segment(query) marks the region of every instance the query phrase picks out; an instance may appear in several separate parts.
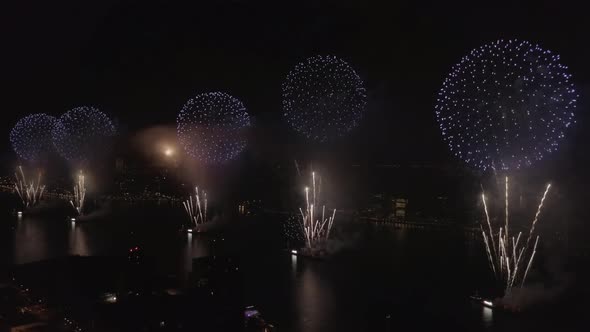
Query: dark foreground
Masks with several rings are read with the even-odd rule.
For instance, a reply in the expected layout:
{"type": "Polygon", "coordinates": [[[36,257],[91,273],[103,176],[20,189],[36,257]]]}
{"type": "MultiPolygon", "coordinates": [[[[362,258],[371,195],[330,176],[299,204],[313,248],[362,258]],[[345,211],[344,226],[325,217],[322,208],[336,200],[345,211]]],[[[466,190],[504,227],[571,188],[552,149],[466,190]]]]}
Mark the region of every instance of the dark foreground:
{"type": "Polygon", "coordinates": [[[177,231],[177,223],[183,216],[174,209],[165,207],[118,207],[105,211],[87,222],[74,225],[58,215],[28,216],[19,221],[8,215],[0,233],[4,279],[29,289],[30,298],[47,304],[51,312],[67,315],[68,321],[57,325],[61,330],[110,331],[151,330],[170,330],[231,331],[244,329],[243,308],[252,304],[280,331],[429,331],[436,330],[465,331],[584,331],[588,325],[586,299],[589,294],[587,261],[571,255],[558,269],[552,269],[552,256],[545,252],[530,280],[530,293],[521,299],[524,310],[521,314],[505,313],[482,307],[469,301],[469,295],[486,288],[489,281],[481,244],[477,238],[450,231],[405,229],[341,219],[330,247],[332,257],[322,261],[293,256],[285,250],[281,230],[282,217],[269,215],[231,220],[206,234],[192,235],[177,231]],[[63,258],[70,255],[82,255],[77,258],[63,258]]]}

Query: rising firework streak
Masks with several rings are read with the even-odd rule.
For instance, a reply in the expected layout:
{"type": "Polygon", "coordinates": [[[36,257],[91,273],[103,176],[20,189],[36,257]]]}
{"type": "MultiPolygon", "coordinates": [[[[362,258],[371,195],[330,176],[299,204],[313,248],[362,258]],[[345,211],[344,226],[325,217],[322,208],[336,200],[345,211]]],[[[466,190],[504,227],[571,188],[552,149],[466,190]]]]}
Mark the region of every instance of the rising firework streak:
{"type": "Polygon", "coordinates": [[[199,225],[208,221],[207,214],[207,194],[206,192],[195,187],[195,196],[189,196],[189,198],[182,203],[189,218],[191,223],[191,226],[196,227],[199,225]]]}
{"type": "MultiPolygon", "coordinates": [[[[317,186],[315,172],[312,172],[312,196],[310,201],[310,192],[309,187],[305,187],[305,193],[306,205],[305,210],[300,208],[301,222],[304,232],[306,248],[311,249],[316,248],[319,244],[324,243],[328,240],[335,218],[336,209],[334,209],[326,215],[325,205],[322,205],[320,213],[318,201],[320,200],[321,186],[317,186]]],[[[317,181],[321,184],[321,180],[317,181]]]]}
{"type": "Polygon", "coordinates": [[[520,231],[517,236],[510,236],[509,229],[509,212],[508,208],[509,194],[509,182],[508,177],[505,177],[505,220],[504,227],[500,227],[497,236],[497,243],[495,240],[496,235],[491,224],[486,201],[486,196],[482,192],[482,200],[486,217],[488,233],[481,227],[486,253],[490,267],[496,279],[502,283],[506,294],[509,293],[516,283],[520,282],[521,288],[524,284],[535,255],[539,237],[537,236],[532,250],[529,250],[529,245],[535,229],[536,224],[551,185],[547,185],[534,217],[528,237],[524,244],[520,241],[522,233],[520,231]],[[529,255],[527,266],[522,265],[529,255]]]}
{"type": "Polygon", "coordinates": [[[76,184],[74,187],[74,193],[70,203],[76,211],[78,215],[82,215],[84,206],[86,191],[85,182],[85,178],[81,170],[76,184]]]}
{"type": "Polygon", "coordinates": [[[15,182],[15,188],[25,208],[30,207],[38,203],[41,199],[45,190],[45,186],[41,184],[41,173],[38,174],[37,181],[31,180],[28,184],[22,167],[23,166],[18,166],[17,171],[15,174],[16,181],[15,182]]]}

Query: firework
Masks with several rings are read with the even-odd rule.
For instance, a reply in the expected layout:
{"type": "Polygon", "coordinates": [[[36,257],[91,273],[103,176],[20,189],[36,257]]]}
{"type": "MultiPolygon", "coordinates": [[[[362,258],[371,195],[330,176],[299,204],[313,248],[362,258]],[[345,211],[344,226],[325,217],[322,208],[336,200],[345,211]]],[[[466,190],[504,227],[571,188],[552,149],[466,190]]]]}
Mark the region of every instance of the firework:
{"type": "Polygon", "coordinates": [[[300,222],[301,216],[298,214],[292,214],[282,223],[283,233],[288,247],[300,247],[304,244],[306,240],[304,236],[304,232],[301,221],[300,222]]]}
{"type": "Polygon", "coordinates": [[[504,227],[500,227],[496,235],[491,224],[486,201],[486,196],[482,192],[482,198],[488,231],[487,234],[482,225],[481,230],[489,264],[494,276],[502,285],[506,294],[510,292],[514,285],[520,282],[521,287],[525,283],[528,272],[533,262],[539,238],[537,235],[532,251],[529,247],[529,243],[533,236],[536,223],[540,214],[546,197],[551,185],[547,185],[536,212],[526,242],[521,242],[521,231],[516,236],[512,236],[509,232],[508,198],[509,194],[508,177],[505,177],[505,220],[504,227]],[[523,272],[525,259],[529,256],[526,267],[523,272]],[[497,236],[497,242],[493,239],[497,236]]]}
{"type": "Polygon", "coordinates": [[[561,64],[559,56],[527,41],[507,40],[500,40],[473,50],[454,66],[440,89],[435,107],[437,119],[444,139],[453,153],[472,167],[484,170],[490,168],[506,170],[523,168],[557,150],[559,144],[569,127],[575,122],[574,115],[578,95],[567,67],[561,64]]]}
{"type": "Polygon", "coordinates": [[[87,160],[94,156],[103,152],[108,145],[108,141],[115,135],[116,131],[109,117],[94,107],[77,107],[63,114],[58,120],[52,132],[53,142],[59,154],[67,160],[79,162],[87,160]]]}
{"type": "Polygon", "coordinates": [[[85,199],[86,191],[85,182],[85,178],[81,170],[77,177],[77,182],[74,186],[74,190],[72,198],[70,201],[71,206],[75,209],[78,215],[82,215],[83,213],[85,199]]]}
{"type": "Polygon", "coordinates": [[[29,161],[37,161],[45,156],[53,150],[53,146],[51,138],[51,133],[55,125],[56,118],[43,113],[39,113],[26,116],[19,120],[10,132],[10,142],[15,152],[22,158],[29,161]]]}
{"type": "Polygon", "coordinates": [[[17,170],[15,173],[15,187],[16,191],[20,198],[25,208],[31,207],[39,202],[42,198],[45,188],[45,186],[41,184],[41,173],[39,173],[36,181],[32,180],[28,183],[25,174],[21,166],[18,166],[17,170]]]}
{"type": "Polygon", "coordinates": [[[182,203],[188,216],[190,220],[191,225],[195,227],[199,225],[208,221],[207,212],[207,204],[208,206],[207,196],[206,192],[195,187],[195,195],[190,197],[182,203]]]}
{"type": "Polygon", "coordinates": [[[288,74],[282,86],[283,94],[283,109],[284,115],[292,128],[309,139],[322,142],[345,135],[358,126],[365,110],[366,102],[366,92],[362,80],[350,65],[344,61],[333,56],[314,56],[299,64],[288,74]]]}
{"type": "Polygon", "coordinates": [[[210,164],[221,163],[234,159],[244,150],[247,144],[246,130],[250,125],[250,118],[242,102],[236,98],[222,92],[212,92],[198,95],[188,100],[177,117],[177,133],[180,143],[188,154],[202,162],[210,164]]]}
{"type": "Polygon", "coordinates": [[[316,180],[315,172],[312,172],[312,180],[311,199],[310,196],[310,187],[304,187],[306,205],[305,210],[300,208],[301,224],[305,240],[306,248],[313,249],[324,243],[328,240],[335,218],[336,209],[326,212],[325,204],[320,207],[319,206],[321,190],[321,179],[316,180]]]}

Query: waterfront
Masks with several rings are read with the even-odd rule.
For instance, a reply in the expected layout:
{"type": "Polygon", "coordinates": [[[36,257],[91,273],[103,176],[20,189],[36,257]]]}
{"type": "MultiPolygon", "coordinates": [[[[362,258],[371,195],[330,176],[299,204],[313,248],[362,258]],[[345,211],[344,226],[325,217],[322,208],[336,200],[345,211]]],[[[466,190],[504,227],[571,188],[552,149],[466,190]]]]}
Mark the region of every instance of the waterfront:
{"type": "MultiPolygon", "coordinates": [[[[335,254],[327,261],[316,261],[290,255],[285,249],[281,235],[280,216],[264,216],[232,220],[218,231],[192,235],[176,230],[183,216],[178,207],[155,206],[120,206],[96,213],[87,221],[74,224],[60,215],[26,216],[20,220],[15,216],[4,213],[1,235],[2,264],[7,266],[72,255],[93,256],[126,256],[128,248],[138,245],[146,256],[154,260],[159,271],[182,277],[190,274],[192,258],[214,255],[232,255],[239,258],[245,302],[256,306],[280,331],[392,331],[398,328],[424,330],[441,327],[457,330],[500,330],[505,331],[548,330],[550,326],[564,328],[562,315],[578,317],[572,324],[584,319],[576,311],[585,307],[575,304],[576,299],[563,303],[567,293],[540,304],[535,310],[551,310],[550,319],[528,318],[527,314],[511,315],[493,312],[469,302],[468,297],[478,289],[485,288],[488,277],[480,239],[460,232],[396,228],[390,225],[369,223],[344,217],[335,232],[331,247],[335,254]],[[556,300],[563,310],[556,310],[556,300]]],[[[577,295],[588,294],[588,288],[577,289],[577,295]]]]}

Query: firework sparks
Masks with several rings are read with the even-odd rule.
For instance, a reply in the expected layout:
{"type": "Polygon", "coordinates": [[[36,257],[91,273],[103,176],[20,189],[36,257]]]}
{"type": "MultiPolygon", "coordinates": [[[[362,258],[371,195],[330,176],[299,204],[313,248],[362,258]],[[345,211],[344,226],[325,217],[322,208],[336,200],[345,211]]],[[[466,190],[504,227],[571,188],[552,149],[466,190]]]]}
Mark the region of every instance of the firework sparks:
{"type": "Polygon", "coordinates": [[[59,154],[67,160],[79,162],[94,158],[104,152],[109,145],[109,141],[115,136],[116,130],[109,117],[105,114],[96,108],[83,106],[75,108],[63,114],[57,121],[52,131],[52,135],[53,143],[59,154]]]}
{"type": "Polygon", "coordinates": [[[533,235],[536,224],[551,185],[549,183],[544,192],[532,223],[528,238],[524,245],[520,241],[522,233],[520,231],[517,236],[511,236],[509,232],[509,218],[508,201],[509,203],[508,176],[505,179],[505,222],[504,227],[500,227],[497,235],[498,239],[497,244],[494,240],[495,235],[491,224],[486,202],[486,198],[484,193],[482,193],[482,199],[488,227],[488,233],[481,227],[482,235],[487,257],[492,271],[496,279],[503,284],[505,293],[509,293],[515,284],[520,282],[521,287],[525,283],[528,273],[533,262],[539,240],[539,236],[537,236],[525,269],[523,274],[520,264],[525,256],[529,255],[528,251],[530,239],[533,235]]]}
{"type": "Polygon", "coordinates": [[[320,190],[317,188],[315,172],[312,172],[312,181],[311,202],[310,199],[310,191],[308,187],[305,188],[306,205],[305,210],[300,208],[301,222],[304,234],[306,247],[310,249],[315,248],[322,243],[324,243],[328,240],[335,218],[336,209],[333,209],[331,215],[326,216],[325,209],[325,205],[322,205],[320,213],[317,201],[321,200],[319,196],[320,190]]]}
{"type": "Polygon", "coordinates": [[[247,147],[247,130],[251,125],[249,116],[243,103],[238,99],[226,93],[220,92],[211,92],[197,95],[186,102],[177,118],[177,135],[180,143],[189,156],[208,164],[215,164],[227,162],[236,158],[247,147]]]}
{"type": "Polygon", "coordinates": [[[535,215],[533,220],[532,222],[532,226],[526,243],[527,247],[530,242],[532,236],[542,208],[546,197],[549,190],[551,186],[552,185],[548,184],[543,195],[535,215]]]}
{"type": "Polygon", "coordinates": [[[207,193],[195,186],[195,195],[190,197],[182,203],[193,227],[195,227],[208,221],[207,212],[207,207],[208,203],[207,198],[207,193]]]}
{"type": "Polygon", "coordinates": [[[578,95],[567,66],[561,64],[560,56],[527,41],[509,40],[498,40],[473,50],[454,66],[444,81],[438,95],[436,106],[436,116],[442,135],[451,152],[471,167],[480,169],[497,168],[505,170],[520,169],[528,166],[556,150],[575,120],[575,114],[578,95]]]}
{"type": "Polygon", "coordinates": [[[55,125],[56,119],[52,116],[42,113],[38,113],[27,116],[19,120],[10,132],[10,141],[15,152],[22,158],[29,161],[38,161],[43,159],[54,150],[51,133],[55,125]]]}
{"type": "Polygon", "coordinates": [[[41,184],[41,173],[39,172],[38,176],[36,181],[32,180],[28,183],[25,174],[22,168],[22,166],[18,166],[17,170],[15,173],[16,182],[15,180],[15,187],[16,191],[20,198],[25,208],[30,207],[38,203],[41,199],[45,190],[45,186],[41,184]]]}
{"type": "Polygon", "coordinates": [[[301,217],[298,213],[289,215],[282,225],[283,227],[283,234],[287,242],[288,247],[299,248],[304,245],[305,241],[304,232],[302,227],[302,223],[300,221],[301,217]]]}
{"type": "Polygon", "coordinates": [[[291,127],[297,132],[314,141],[325,142],[345,135],[358,126],[365,112],[366,100],[366,90],[360,77],[348,63],[334,56],[323,56],[319,55],[310,58],[298,64],[290,71],[283,84],[283,113],[291,127]]]}
{"type": "Polygon", "coordinates": [[[85,182],[85,178],[81,170],[77,178],[77,182],[74,186],[74,191],[72,199],[70,201],[71,206],[75,209],[78,215],[82,215],[83,213],[85,199],[86,191],[85,182]]]}

